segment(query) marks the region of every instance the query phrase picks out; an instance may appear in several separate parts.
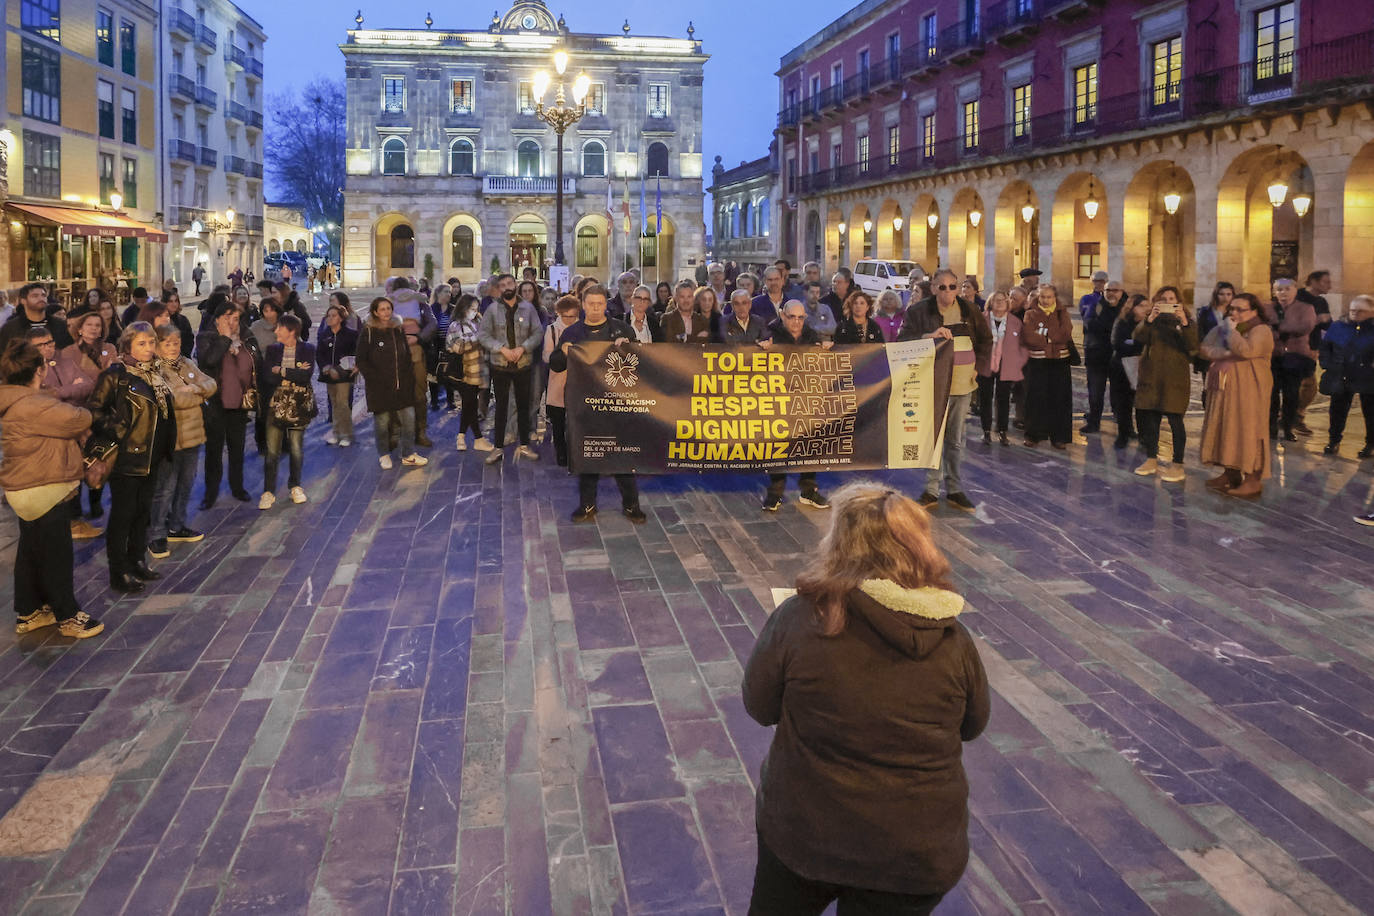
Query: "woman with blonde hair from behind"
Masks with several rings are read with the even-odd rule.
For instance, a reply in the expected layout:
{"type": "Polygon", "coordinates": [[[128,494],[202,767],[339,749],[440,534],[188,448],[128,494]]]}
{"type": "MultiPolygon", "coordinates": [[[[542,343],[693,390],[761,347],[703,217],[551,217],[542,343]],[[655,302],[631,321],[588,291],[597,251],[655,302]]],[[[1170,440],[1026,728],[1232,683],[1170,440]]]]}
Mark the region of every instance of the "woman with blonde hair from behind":
{"type": "Polygon", "coordinates": [[[989,717],[989,685],[972,636],[957,620],[965,601],[950,589],[950,565],[933,541],[928,514],[913,500],[882,484],[856,481],[834,494],[831,526],[797,584],[797,595],[782,603],[767,622],[747,664],[743,682],[744,705],[756,722],[777,728],[761,773],[756,811],[758,855],[750,913],[756,916],[819,914],[837,898],[840,912],[928,914],[958,882],[968,861],[968,786],[961,760],[962,744],[980,735],[989,717]]]}

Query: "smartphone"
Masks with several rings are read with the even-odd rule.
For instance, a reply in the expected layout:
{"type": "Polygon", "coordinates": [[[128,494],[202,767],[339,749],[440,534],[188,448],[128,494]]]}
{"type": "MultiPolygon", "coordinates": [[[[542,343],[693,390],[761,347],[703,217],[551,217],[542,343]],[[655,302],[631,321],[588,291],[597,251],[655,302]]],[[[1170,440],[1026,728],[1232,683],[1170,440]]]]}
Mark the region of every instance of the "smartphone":
{"type": "Polygon", "coordinates": [[[1177,313],[1177,303],[1172,303],[1158,302],[1155,305],[1161,315],[1166,314],[1171,315],[1177,313]]]}

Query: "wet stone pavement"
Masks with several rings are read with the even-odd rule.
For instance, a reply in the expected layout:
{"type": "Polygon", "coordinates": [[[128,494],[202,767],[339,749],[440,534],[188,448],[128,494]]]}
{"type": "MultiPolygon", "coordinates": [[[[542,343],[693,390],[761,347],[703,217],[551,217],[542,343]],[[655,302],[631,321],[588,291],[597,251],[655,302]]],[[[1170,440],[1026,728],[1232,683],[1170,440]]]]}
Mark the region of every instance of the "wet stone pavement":
{"type": "MultiPolygon", "coordinates": [[[[141,597],[112,600],[99,541],[78,545],[79,598],[108,625],[106,636],[75,645],[48,632],[0,640],[0,913],[292,913],[425,914],[746,913],[754,856],[753,789],[771,733],[746,717],[738,692],[743,663],[772,605],[771,588],[789,586],[826,517],[790,499],[777,515],[758,511],[764,481],[750,476],[645,480],[646,526],[628,524],[608,480],[597,525],[571,525],[575,486],[549,459],[484,468],[480,454],[452,451],[456,414],[435,414],[429,467],[381,472],[366,427],[352,450],[326,448],[321,423],[307,437],[307,504],[264,511],[226,499],[194,521],[209,537],[156,564],[165,577],[141,597]]],[[[1133,477],[1137,455],[1112,452],[1109,435],[1061,453],[982,445],[974,434],[964,466],[977,515],[937,509],[939,539],[952,560],[996,695],[987,734],[967,747],[973,860],[940,913],[1352,913],[1374,911],[1374,533],[1349,522],[1371,499],[1370,465],[1290,447],[1259,504],[1238,503],[1205,491],[1195,464],[1184,486],[1133,477]]],[[[0,566],[13,562],[14,518],[2,512],[0,566]]],[[[917,474],[878,475],[915,493],[917,474]]]]}

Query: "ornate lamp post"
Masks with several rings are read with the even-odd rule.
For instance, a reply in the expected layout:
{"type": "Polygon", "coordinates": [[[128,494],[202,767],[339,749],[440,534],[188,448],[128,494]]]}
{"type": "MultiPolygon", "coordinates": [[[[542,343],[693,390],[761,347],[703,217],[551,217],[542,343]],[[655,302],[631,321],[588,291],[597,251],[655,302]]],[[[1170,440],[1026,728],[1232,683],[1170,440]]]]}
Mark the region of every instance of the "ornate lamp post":
{"type": "Polygon", "coordinates": [[[536,106],[536,117],[552,126],[557,135],[556,216],[556,235],[554,263],[560,266],[565,264],[563,210],[564,183],[563,140],[565,131],[584,117],[586,110],[584,103],[585,97],[590,87],[589,77],[584,73],[579,74],[572,84],[573,106],[567,105],[563,80],[569,61],[566,50],[560,49],[554,53],[554,63],[558,78],[558,88],[553,106],[546,108],[542,100],[548,89],[551,79],[547,71],[540,71],[535,75],[533,89],[536,106]]]}

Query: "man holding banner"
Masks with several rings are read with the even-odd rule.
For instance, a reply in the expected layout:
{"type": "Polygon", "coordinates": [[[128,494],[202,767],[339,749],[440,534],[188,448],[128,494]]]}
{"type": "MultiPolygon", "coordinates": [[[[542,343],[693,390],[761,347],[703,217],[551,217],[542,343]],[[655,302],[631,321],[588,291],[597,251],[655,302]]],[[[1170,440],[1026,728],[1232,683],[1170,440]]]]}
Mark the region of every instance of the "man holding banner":
{"type": "MultiPolygon", "coordinates": [[[[583,319],[563,332],[558,350],[549,357],[549,371],[556,373],[566,372],[568,365],[567,352],[574,343],[608,342],[618,347],[635,338],[634,331],[623,320],[607,317],[608,292],[603,285],[590,285],[583,291],[583,319]]],[[[597,511],[597,491],[600,477],[599,473],[579,473],[579,505],[570,518],[576,523],[594,521],[597,511]]],[[[640,506],[636,480],[633,473],[615,473],[615,479],[621,494],[623,514],[634,524],[644,524],[647,519],[640,506]]],[[[582,464],[582,449],[571,455],[573,469],[578,470],[582,464]]]]}
{"type": "Polygon", "coordinates": [[[949,268],[940,268],[931,279],[933,295],[909,305],[897,340],[902,341],[929,339],[953,343],[953,372],[944,427],[944,439],[938,463],[928,473],[924,491],[919,500],[924,508],[937,505],[941,476],[944,480],[947,504],[971,513],[976,507],[963,491],[960,478],[960,466],[965,437],[966,422],[973,393],[977,386],[976,366],[987,362],[991,352],[992,336],[985,316],[974,304],[958,298],[959,278],[949,268]]]}
{"type": "MultiPolygon", "coordinates": [[[[768,328],[772,341],[779,344],[801,346],[815,346],[829,350],[834,342],[827,340],[823,341],[814,329],[808,325],[805,305],[794,299],[784,305],[780,316],[768,328]]],[[[800,502],[817,509],[828,509],[830,504],[817,487],[815,472],[804,472],[799,475],[800,502]]],[[[777,512],[782,503],[786,484],[786,474],[772,473],[762,509],[767,511],[777,512]]]]}

